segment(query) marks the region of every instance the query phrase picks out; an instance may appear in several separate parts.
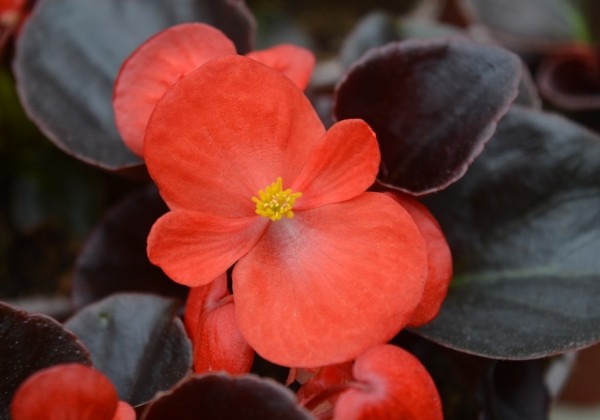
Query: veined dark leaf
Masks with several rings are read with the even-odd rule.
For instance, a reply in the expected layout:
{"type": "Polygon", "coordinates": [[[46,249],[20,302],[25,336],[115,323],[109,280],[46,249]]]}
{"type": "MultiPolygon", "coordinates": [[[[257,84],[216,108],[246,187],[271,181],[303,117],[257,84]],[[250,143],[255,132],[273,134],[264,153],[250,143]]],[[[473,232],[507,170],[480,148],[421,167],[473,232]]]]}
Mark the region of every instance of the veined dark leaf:
{"type": "Polygon", "coordinates": [[[536,111],[514,108],[502,122],[495,137],[461,180],[446,190],[430,197],[427,202],[445,232],[454,256],[455,277],[449,294],[437,318],[417,332],[437,342],[459,350],[494,358],[513,359],[537,358],[587,346],[600,340],[600,257],[600,137],[561,117],[536,111]]]}

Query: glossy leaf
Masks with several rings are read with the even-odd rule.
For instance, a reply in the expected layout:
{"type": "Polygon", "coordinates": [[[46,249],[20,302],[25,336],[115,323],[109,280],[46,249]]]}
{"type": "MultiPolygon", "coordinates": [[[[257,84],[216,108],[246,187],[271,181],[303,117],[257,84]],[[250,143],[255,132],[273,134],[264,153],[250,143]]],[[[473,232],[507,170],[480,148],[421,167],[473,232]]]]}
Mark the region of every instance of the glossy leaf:
{"type": "Polygon", "coordinates": [[[170,388],[191,370],[192,360],[191,346],[181,321],[176,315],[180,305],[174,300],[145,294],[118,294],[86,307],[67,322],[65,326],[75,332],[86,345],[90,351],[94,365],[110,379],[117,389],[120,399],[135,405],[146,402],[152,398],[156,392],[170,388]]]}
{"type": "Polygon", "coordinates": [[[17,388],[25,379],[38,370],[58,364],[74,362],[91,365],[90,355],[73,334],[66,330],[57,322],[53,319],[44,315],[27,313],[0,302],[0,375],[2,385],[0,389],[0,419],[9,418],[9,407],[14,393],[17,388]]]}
{"type": "Polygon", "coordinates": [[[377,134],[382,156],[382,169],[378,178],[386,184],[418,195],[440,190],[460,178],[494,132],[496,125],[516,96],[521,73],[521,63],[517,57],[502,48],[481,45],[459,38],[450,38],[425,41],[411,40],[392,44],[372,50],[353,66],[337,88],[335,114],[338,119],[363,118],[377,134]]]}
{"type": "Polygon", "coordinates": [[[21,100],[30,117],[58,147],[89,163],[112,170],[125,170],[142,162],[124,145],[115,128],[112,106],[113,81],[122,63],[135,48],[152,35],[169,26],[188,21],[201,21],[216,26],[234,41],[241,54],[251,49],[254,29],[254,21],[242,0],[225,1],[181,0],[129,0],[125,2],[118,0],[55,0],[39,2],[20,35],[15,58],[15,71],[21,100]]]}
{"type": "Polygon", "coordinates": [[[517,108],[503,121],[497,134],[463,179],[451,188],[430,198],[428,203],[446,235],[454,257],[455,278],[437,319],[417,332],[439,343],[464,351],[495,358],[518,359],[537,358],[587,346],[600,340],[598,325],[600,321],[600,262],[597,251],[600,247],[600,138],[587,130],[558,116],[517,108]]]}
{"type": "Polygon", "coordinates": [[[184,301],[188,289],[173,282],[157,267],[149,262],[146,252],[146,240],[152,224],[168,210],[155,188],[151,185],[128,196],[108,212],[89,237],[76,262],[73,278],[72,296],[75,306],[79,308],[103,298],[112,293],[130,291],[149,292],[178,298],[184,301]]]}
{"type": "Polygon", "coordinates": [[[201,414],[201,418],[225,420],[252,419],[308,420],[313,418],[304,409],[299,406],[293,394],[286,388],[270,379],[262,379],[253,375],[247,375],[243,377],[232,377],[221,373],[190,376],[169,392],[160,395],[150,403],[141,418],[143,420],[160,420],[168,418],[176,418],[180,420],[196,420],[201,414]]]}

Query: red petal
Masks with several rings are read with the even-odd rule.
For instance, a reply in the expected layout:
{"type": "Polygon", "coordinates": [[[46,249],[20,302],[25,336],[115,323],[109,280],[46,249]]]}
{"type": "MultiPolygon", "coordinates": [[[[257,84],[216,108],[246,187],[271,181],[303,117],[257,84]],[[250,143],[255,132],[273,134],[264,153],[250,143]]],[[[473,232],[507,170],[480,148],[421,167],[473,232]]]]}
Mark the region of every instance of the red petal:
{"type": "Polygon", "coordinates": [[[119,401],[117,409],[114,416],[111,420],[136,420],[136,415],[135,411],[132,406],[127,403],[123,401],[119,401]]]}
{"type": "Polygon", "coordinates": [[[224,272],[241,257],[251,249],[259,238],[269,220],[258,216],[243,218],[230,219],[183,210],[167,212],[155,222],[149,234],[147,251],[150,261],[162,268],[165,273],[174,281],[192,287],[200,286],[208,283],[224,272]]]}
{"type": "Polygon", "coordinates": [[[354,377],[359,383],[356,388],[345,391],[339,396],[334,409],[334,420],[402,419],[407,420],[443,420],[441,400],[434,382],[429,374],[418,359],[401,348],[389,345],[379,345],[368,350],[355,361],[353,370],[354,377]]]}
{"type": "MultiPolygon", "coordinates": [[[[299,388],[297,395],[300,404],[304,404],[313,397],[329,388],[349,382],[353,379],[352,372],[353,362],[346,362],[341,364],[326,366],[319,369],[317,373],[299,388]]],[[[334,395],[327,400],[331,402],[337,400],[337,395],[334,395]]]]}
{"type": "Polygon", "coordinates": [[[62,364],[38,371],[22,383],[14,395],[11,408],[13,419],[18,420],[45,419],[50,420],[69,419],[112,420],[118,405],[117,393],[111,382],[100,372],[92,368],[78,364],[62,364]]]}
{"type": "Polygon", "coordinates": [[[334,408],[334,420],[360,420],[383,419],[424,420],[443,420],[441,401],[436,386],[426,370],[417,358],[400,348],[390,345],[379,345],[368,350],[356,360],[353,371],[355,379],[361,383],[356,388],[345,391],[339,396],[334,408]]]}
{"type": "Polygon", "coordinates": [[[145,140],[145,158],[150,174],[158,185],[162,196],[171,208],[182,208],[230,217],[248,216],[255,213],[255,205],[250,198],[282,176],[285,189],[291,184],[308,158],[312,149],[324,133],[324,128],[313,108],[301,91],[283,74],[253,60],[239,56],[227,56],[212,60],[186,77],[170,89],[159,102],[150,119],[145,140]]]}
{"type": "Polygon", "coordinates": [[[315,58],[311,51],[297,46],[286,44],[282,44],[268,49],[256,51],[246,54],[247,57],[267,65],[283,73],[293,81],[301,90],[305,89],[309,82],[316,63],[315,58]]]}
{"type": "Polygon", "coordinates": [[[185,325],[193,344],[194,352],[194,372],[201,373],[212,371],[224,371],[236,375],[248,373],[252,365],[254,353],[240,333],[235,319],[234,304],[227,289],[227,275],[222,275],[210,284],[192,289],[188,297],[185,313],[185,325]]]}
{"type": "Polygon", "coordinates": [[[171,27],[150,38],[130,55],[121,68],[115,84],[113,99],[116,125],[126,145],[138,156],[142,156],[144,133],[151,113],[158,101],[166,91],[170,87],[186,75],[211,59],[224,55],[237,53],[234,44],[221,32],[215,28],[201,23],[187,23],[171,27]]]}
{"type": "Polygon", "coordinates": [[[357,119],[339,121],[328,130],[312,153],[307,163],[291,188],[293,192],[300,191],[303,195],[297,201],[293,209],[297,210],[317,207],[322,205],[340,202],[355,197],[364,192],[375,180],[379,169],[380,155],[377,141],[374,133],[364,121],[357,119]]]}
{"type": "Polygon", "coordinates": [[[422,299],[411,318],[408,326],[417,327],[432,321],[438,313],[446,296],[452,276],[452,255],[442,230],[435,218],[426,207],[413,197],[403,193],[385,193],[406,209],[413,218],[425,240],[428,254],[428,275],[422,299]]]}
{"type": "Polygon", "coordinates": [[[386,342],[405,326],[421,297],[426,275],[426,255],[424,241],[410,215],[390,198],[378,193],[365,193],[351,200],[296,213],[294,218],[272,222],[257,244],[234,268],[233,283],[238,323],[243,335],[259,354],[272,362],[286,366],[315,367],[344,362],[354,358],[372,345],[386,342]]]}

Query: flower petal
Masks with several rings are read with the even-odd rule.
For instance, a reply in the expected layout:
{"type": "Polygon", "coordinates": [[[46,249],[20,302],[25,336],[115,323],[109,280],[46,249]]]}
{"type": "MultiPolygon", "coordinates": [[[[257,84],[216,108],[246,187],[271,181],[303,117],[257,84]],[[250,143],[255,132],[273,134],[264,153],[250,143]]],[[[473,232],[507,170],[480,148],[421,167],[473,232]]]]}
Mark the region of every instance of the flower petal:
{"type": "Polygon", "coordinates": [[[254,352],[242,336],[237,325],[233,300],[227,289],[227,275],[223,274],[209,284],[191,289],[187,300],[184,321],[194,349],[194,372],[201,373],[212,371],[225,371],[231,374],[244,374],[249,372],[254,358],[254,352]]]}
{"type": "Polygon", "coordinates": [[[380,160],[380,154],[375,134],[365,122],[359,119],[351,119],[338,122],[328,130],[312,153],[306,165],[291,187],[292,191],[302,192],[302,197],[298,199],[294,207],[295,210],[312,208],[327,204],[339,202],[355,197],[363,192],[374,183],[378,172],[380,160]]]}
{"type": "Polygon", "coordinates": [[[148,40],[132,53],[122,66],[115,83],[113,98],[116,125],[126,145],[138,156],[143,157],[143,139],[148,120],[153,109],[166,90],[187,74],[211,59],[224,55],[237,53],[234,44],[220,31],[208,25],[199,23],[187,23],[174,26],[159,33],[148,40]]]}
{"type": "Polygon", "coordinates": [[[68,419],[73,418],[95,420],[111,420],[118,409],[118,395],[112,383],[100,372],[90,367],[75,363],[57,365],[36,372],[23,382],[14,395],[11,407],[12,415],[14,420],[46,419],[68,419]]]}
{"type": "Polygon", "coordinates": [[[135,411],[132,406],[127,403],[128,402],[120,401],[118,403],[117,409],[114,416],[113,416],[112,420],[136,420],[136,415],[135,411]]]}
{"type": "Polygon", "coordinates": [[[147,250],[150,261],[162,268],[165,273],[174,281],[192,287],[200,286],[208,283],[224,272],[242,256],[248,252],[256,243],[269,220],[256,216],[245,218],[229,219],[201,213],[182,210],[168,212],[159,218],[150,231],[147,250]]]}
{"type": "Polygon", "coordinates": [[[408,326],[417,327],[430,322],[437,315],[446,296],[452,276],[452,257],[450,249],[443,232],[437,221],[425,206],[412,196],[398,192],[385,193],[406,209],[413,218],[425,240],[428,257],[428,275],[421,301],[412,316],[408,326]]]}
{"type": "Polygon", "coordinates": [[[291,184],[308,158],[313,148],[325,131],[316,113],[303,93],[283,74],[253,60],[239,56],[225,56],[213,60],[191,73],[170,89],[158,103],[150,119],[145,139],[145,158],[149,172],[158,185],[162,196],[171,208],[181,208],[230,217],[254,215],[255,205],[250,198],[282,176],[285,189],[291,184]]]}
{"type": "Polygon", "coordinates": [[[267,49],[250,52],[245,56],[262,63],[280,71],[288,77],[302,90],[306,88],[309,82],[316,63],[316,60],[312,52],[304,48],[288,44],[282,44],[267,49]]]}
{"type": "Polygon", "coordinates": [[[353,372],[355,379],[360,382],[355,388],[344,391],[337,399],[334,409],[334,420],[402,419],[409,420],[442,420],[443,416],[441,400],[435,384],[427,371],[417,358],[401,348],[390,345],[379,345],[368,350],[355,361],[353,372]]]}
{"type": "Polygon", "coordinates": [[[252,250],[238,262],[233,271],[233,285],[238,323],[242,333],[249,343],[262,357],[283,366],[315,367],[344,362],[352,359],[372,345],[386,342],[405,326],[422,296],[427,267],[424,241],[411,216],[390,198],[378,193],[365,193],[351,200],[299,212],[293,218],[272,223],[252,250]]]}

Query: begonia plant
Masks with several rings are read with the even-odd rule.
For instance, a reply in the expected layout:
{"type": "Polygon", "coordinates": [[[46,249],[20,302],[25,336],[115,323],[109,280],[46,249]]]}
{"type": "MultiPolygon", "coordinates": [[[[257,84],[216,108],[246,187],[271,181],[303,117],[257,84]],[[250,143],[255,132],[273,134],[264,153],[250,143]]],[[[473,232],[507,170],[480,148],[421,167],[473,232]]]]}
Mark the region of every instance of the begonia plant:
{"type": "Polygon", "coordinates": [[[600,153],[598,98],[599,3],[595,0],[482,0],[383,2],[216,0],[0,0],[0,191],[6,199],[0,207],[0,301],[0,344],[0,420],[49,418],[124,419],[465,419],[545,420],[576,393],[560,390],[579,379],[599,341],[600,153]]]}

